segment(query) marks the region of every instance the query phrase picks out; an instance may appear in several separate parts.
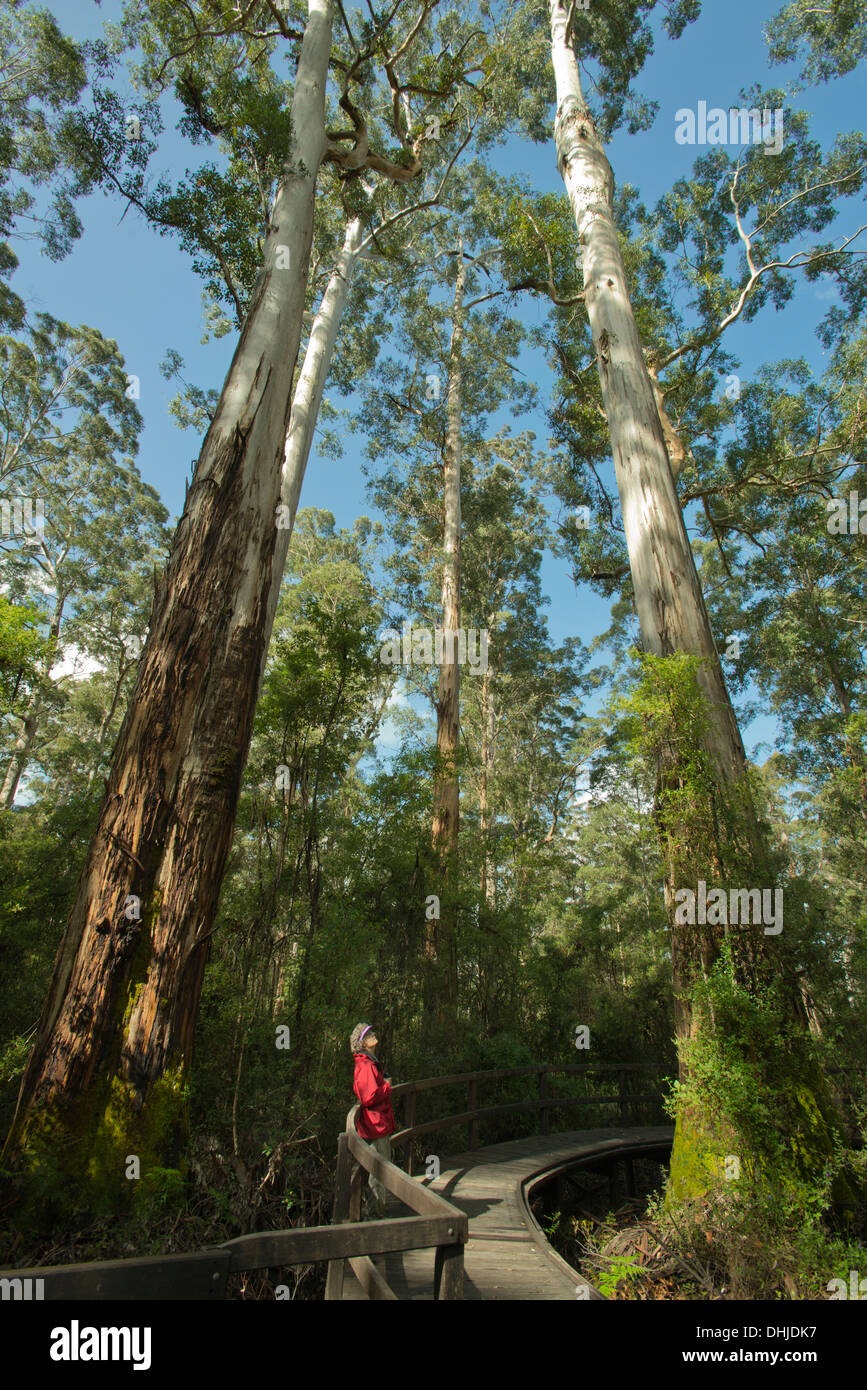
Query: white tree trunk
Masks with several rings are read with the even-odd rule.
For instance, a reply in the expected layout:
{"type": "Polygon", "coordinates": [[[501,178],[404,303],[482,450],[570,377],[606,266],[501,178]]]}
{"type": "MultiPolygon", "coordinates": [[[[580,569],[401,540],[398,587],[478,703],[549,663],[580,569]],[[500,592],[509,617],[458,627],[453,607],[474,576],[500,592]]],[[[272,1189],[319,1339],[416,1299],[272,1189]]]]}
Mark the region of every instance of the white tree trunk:
{"type": "Polygon", "coordinates": [[[363,230],[360,218],[354,218],[347,225],[343,246],[315,317],[293,396],[289,426],[285,440],[280,499],[281,513],[273,564],[271,589],[268,604],[267,629],[269,637],[272,628],[303,481],[312,445],[326,381],[328,377],[338,330],[344,311],[349,288],[363,248],[363,230]]]}
{"type": "MultiPolygon", "coordinates": [[[[32,691],[22,721],[22,727],[15,743],[11,760],[6,770],[0,795],[0,805],[5,809],[12,809],[22,775],[27,767],[39,724],[39,716],[42,704],[42,694],[38,688],[32,691]]],[[[50,679],[51,670],[57,659],[57,646],[68,594],[62,587],[58,587],[49,632],[51,644],[41,664],[41,680],[47,684],[50,679]]]]}
{"type": "Polygon", "coordinates": [[[22,727],[15,741],[10,760],[7,766],[0,792],[0,806],[7,810],[12,809],[20,781],[28,762],[38,725],[38,715],[41,703],[41,697],[38,691],[32,691],[27,707],[22,717],[22,727]]]}
{"type": "Polygon", "coordinates": [[[596,351],[603,398],[609,429],[639,621],[645,649],[658,657],[685,651],[705,658],[699,677],[711,708],[714,754],[720,776],[726,781],[740,779],[746,768],[745,752],[727,692],[673,479],[655,398],[631,306],[613,213],[613,172],[583,99],[577,61],[567,37],[567,4],[551,0],[551,45],[557,97],[555,134],[558,162],[574,213],[582,257],[586,305],[596,351]]]}
{"type": "Polygon", "coordinates": [[[486,903],[493,911],[496,907],[496,881],[495,864],[490,852],[488,838],[491,822],[489,815],[489,778],[493,771],[496,726],[494,697],[490,670],[486,670],[483,676],[481,702],[481,737],[479,794],[480,828],[484,844],[484,853],[481,871],[481,894],[486,903]]]}

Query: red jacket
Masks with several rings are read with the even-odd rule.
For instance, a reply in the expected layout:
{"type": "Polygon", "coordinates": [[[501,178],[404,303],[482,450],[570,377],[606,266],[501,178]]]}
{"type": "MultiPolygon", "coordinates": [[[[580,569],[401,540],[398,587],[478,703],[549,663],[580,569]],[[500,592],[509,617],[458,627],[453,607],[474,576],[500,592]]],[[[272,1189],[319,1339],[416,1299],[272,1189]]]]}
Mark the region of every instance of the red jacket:
{"type": "Polygon", "coordinates": [[[353,1088],[361,1106],[357,1115],[356,1128],[359,1136],[367,1140],[389,1136],[397,1130],[390,1097],[391,1087],[375,1057],[364,1051],[354,1053],[355,1069],[353,1088]]]}

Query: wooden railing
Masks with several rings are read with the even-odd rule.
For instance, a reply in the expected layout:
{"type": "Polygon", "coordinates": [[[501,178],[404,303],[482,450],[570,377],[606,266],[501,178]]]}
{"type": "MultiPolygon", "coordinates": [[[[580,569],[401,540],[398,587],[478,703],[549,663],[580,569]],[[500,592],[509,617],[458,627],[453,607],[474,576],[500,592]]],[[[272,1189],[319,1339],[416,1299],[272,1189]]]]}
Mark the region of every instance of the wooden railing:
{"type": "MultiPolygon", "coordinates": [[[[434,1249],[433,1290],[435,1299],[452,1300],[463,1297],[463,1254],[468,1235],[468,1217],[442,1197],[412,1179],[413,1154],[410,1146],[408,1173],[380,1157],[356,1134],[355,1123],[358,1105],[349,1110],[346,1131],[339,1136],[333,1225],[252,1233],[206,1249],[181,1254],[0,1271],[4,1298],[63,1300],[196,1300],[225,1299],[229,1274],[327,1261],[329,1265],[325,1297],[341,1299],[346,1260],[370,1298],[397,1298],[369,1256],[400,1250],[434,1249]],[[365,1222],[359,1220],[364,1173],[371,1173],[413,1212],[413,1216],[365,1222]]],[[[406,1126],[391,1137],[392,1146],[401,1147],[419,1136],[469,1124],[471,1147],[479,1145],[479,1122],[505,1114],[542,1110],[542,1133],[549,1133],[551,1110],[573,1106],[614,1104],[620,1106],[620,1119],[625,1123],[628,1106],[658,1099],[658,1093],[634,1096],[625,1089],[625,1078],[631,1072],[660,1069],[651,1063],[529,1066],[424,1079],[394,1086],[392,1096],[406,1098],[406,1126]],[[546,1080],[551,1073],[618,1073],[618,1093],[611,1096],[560,1097],[550,1094],[546,1080]],[[539,1095],[533,1100],[478,1107],[479,1083],[531,1074],[538,1075],[539,1095]],[[467,1085],[467,1110],[417,1124],[416,1107],[418,1093],[445,1086],[467,1085]]]]}
{"type": "MultiPolygon", "coordinates": [[[[378,1250],[410,1250],[434,1248],[433,1295],[435,1300],[459,1300],[463,1298],[464,1249],[468,1234],[468,1217],[441,1196],[417,1183],[404,1171],[375,1152],[357,1133],[356,1119],[360,1106],[355,1104],[348,1113],[345,1132],[339,1136],[335,1191],[334,1224],[359,1221],[365,1173],[373,1175],[386,1189],[415,1213],[413,1217],[382,1219],[361,1227],[368,1230],[377,1229],[384,1239],[378,1250]],[[353,1157],[358,1164],[352,1172],[353,1157]]],[[[367,1254],[347,1255],[351,1268],[370,1299],[397,1300],[397,1296],[367,1254]]],[[[342,1300],[346,1260],[342,1258],[330,1262],[326,1285],[325,1300],[342,1300]]]]}
{"type": "Polygon", "coordinates": [[[618,1107],[620,1124],[629,1123],[629,1107],[660,1102],[661,1091],[637,1094],[628,1089],[627,1081],[630,1076],[643,1071],[662,1072],[666,1069],[658,1063],[597,1063],[563,1065],[559,1064],[529,1065],[513,1068],[479,1071],[407,1082],[394,1086],[391,1093],[393,1098],[404,1097],[406,1126],[391,1136],[392,1148],[410,1143],[407,1170],[412,1175],[414,1163],[412,1141],[419,1136],[464,1125],[468,1126],[471,1149],[479,1146],[479,1122],[507,1114],[541,1112],[541,1132],[544,1136],[550,1132],[551,1111],[573,1107],[614,1105],[618,1107]],[[441,1087],[467,1085],[467,1108],[462,1112],[420,1123],[416,1122],[418,1094],[441,1087]],[[478,1094],[479,1083],[531,1075],[537,1075],[538,1096],[532,1099],[479,1107],[478,1094]],[[552,1093],[547,1080],[553,1074],[614,1076],[617,1081],[617,1093],[576,1096],[560,1096],[552,1093]]]}
{"type": "MultiPolygon", "coordinates": [[[[468,1231],[467,1217],[438,1194],[411,1180],[414,1160],[412,1141],[423,1135],[469,1125],[471,1148],[479,1147],[479,1122],[496,1116],[541,1110],[543,1135],[550,1132],[550,1111],[571,1106],[617,1104],[621,1121],[625,1123],[629,1105],[659,1101],[659,1092],[637,1095],[627,1091],[626,1076],[644,1070],[662,1071],[657,1063],[614,1063],[610,1064],[538,1065],[455,1074],[402,1083],[391,1088],[392,1099],[405,1098],[405,1127],[390,1136],[392,1147],[410,1146],[406,1172],[381,1157],[362,1140],[356,1131],[357,1104],[348,1113],[345,1132],[339,1136],[334,1216],[334,1224],[359,1221],[364,1173],[372,1174],[391,1193],[417,1214],[413,1217],[384,1219],[374,1223],[388,1241],[400,1233],[401,1244],[385,1243],[382,1250],[435,1248],[433,1290],[435,1299],[460,1299],[463,1295],[463,1257],[468,1231]],[[551,1095],[547,1082],[551,1073],[616,1075],[618,1094],[571,1097],[551,1095]],[[536,1074],[540,1093],[535,1099],[479,1107],[479,1083],[536,1074]],[[417,1094],[443,1087],[467,1085],[467,1108],[462,1112],[417,1123],[417,1094]],[[352,1172],[352,1158],[358,1164],[352,1172]]],[[[397,1297],[379,1270],[366,1255],[347,1256],[354,1274],[370,1298],[391,1300],[397,1297]]],[[[342,1257],[330,1263],[325,1299],[342,1299],[345,1263],[342,1257]]]]}

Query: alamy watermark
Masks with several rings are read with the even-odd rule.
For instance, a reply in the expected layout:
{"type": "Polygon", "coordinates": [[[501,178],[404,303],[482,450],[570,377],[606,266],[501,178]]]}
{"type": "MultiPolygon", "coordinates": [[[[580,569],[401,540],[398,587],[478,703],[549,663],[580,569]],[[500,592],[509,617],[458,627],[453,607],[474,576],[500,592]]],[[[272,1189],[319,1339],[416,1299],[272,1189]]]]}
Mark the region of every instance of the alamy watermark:
{"type": "Polygon", "coordinates": [[[860,1278],[860,1271],[850,1269],[848,1289],[845,1281],[841,1278],[836,1278],[829,1281],[825,1287],[830,1296],[831,1300],[867,1300],[867,1278],[860,1278]]]}
{"type": "Polygon", "coordinates": [[[867,498],[860,499],[858,492],[853,490],[849,493],[847,513],[847,500],[840,498],[831,498],[826,503],[827,517],[826,526],[829,533],[833,535],[867,535],[867,498]]]}
{"type": "Polygon", "coordinates": [[[23,537],[25,543],[32,544],[44,537],[44,525],[45,521],[44,498],[17,497],[12,499],[0,498],[0,522],[3,538],[12,535],[23,537]]]}
{"type": "Polygon", "coordinates": [[[726,145],[763,144],[765,154],[781,154],[784,134],[784,108],[767,109],[747,108],[708,108],[706,101],[698,101],[696,112],[689,108],[679,108],[675,114],[675,141],[682,145],[726,145]]]}
{"type": "Polygon", "coordinates": [[[0,1301],[42,1301],[45,1297],[45,1278],[17,1277],[0,1277],[0,1301]]]}
{"type": "Polygon", "coordinates": [[[783,929],[783,889],[729,889],[715,888],[708,892],[706,881],[698,880],[697,892],[689,888],[676,889],[674,896],[677,906],[674,919],[676,925],[727,925],[764,924],[764,935],[778,935],[783,929]]]}
{"type": "Polygon", "coordinates": [[[152,1328],[148,1327],[111,1326],[81,1326],[77,1319],[72,1319],[69,1327],[59,1326],[52,1329],[49,1356],[54,1361],[118,1361],[131,1362],[134,1371],[147,1370],[151,1367],[152,1328]]]}
{"type": "Polygon", "coordinates": [[[487,629],[443,629],[413,628],[409,622],[403,622],[402,636],[396,629],[388,629],[381,635],[384,639],[380,651],[380,662],[387,665],[448,664],[469,665],[471,674],[485,673],[488,668],[489,633],[487,629]]]}

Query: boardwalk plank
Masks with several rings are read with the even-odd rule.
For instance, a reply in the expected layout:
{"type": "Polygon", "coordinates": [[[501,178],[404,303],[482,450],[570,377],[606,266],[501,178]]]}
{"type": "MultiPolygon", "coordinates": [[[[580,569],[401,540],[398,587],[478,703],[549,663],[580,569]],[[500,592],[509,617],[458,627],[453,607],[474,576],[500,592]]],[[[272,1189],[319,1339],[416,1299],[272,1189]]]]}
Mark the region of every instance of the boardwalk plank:
{"type": "MultiPolygon", "coordinates": [[[[528,1180],[567,1163],[603,1153],[615,1154],[639,1147],[671,1144],[674,1131],[672,1125],[572,1131],[494,1145],[443,1158],[439,1179],[413,1178],[420,1185],[440,1193],[469,1217],[469,1238],[465,1252],[465,1301],[527,1300],[534,1301],[574,1301],[576,1284],[581,1277],[548,1246],[530,1215],[522,1193],[528,1180]]],[[[382,1258],[378,1268],[401,1301],[433,1301],[434,1250],[392,1252],[382,1258]]],[[[356,1278],[347,1267],[343,1301],[367,1301],[356,1278]]],[[[386,1217],[408,1215],[406,1206],[392,1198],[386,1203],[386,1217]]]]}

